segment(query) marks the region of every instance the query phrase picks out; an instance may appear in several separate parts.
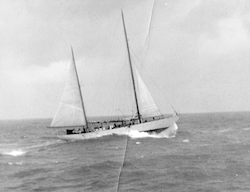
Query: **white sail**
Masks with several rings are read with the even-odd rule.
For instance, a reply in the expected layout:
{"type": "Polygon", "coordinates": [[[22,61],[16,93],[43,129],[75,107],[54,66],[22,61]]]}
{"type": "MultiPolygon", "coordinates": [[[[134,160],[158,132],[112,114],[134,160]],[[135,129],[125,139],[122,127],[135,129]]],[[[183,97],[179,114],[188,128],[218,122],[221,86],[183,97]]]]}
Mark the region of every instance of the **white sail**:
{"type": "Polygon", "coordinates": [[[143,118],[144,117],[149,117],[156,116],[160,116],[161,114],[155,102],[148,89],[143,81],[141,76],[136,67],[134,67],[134,71],[136,72],[137,83],[138,87],[139,103],[140,107],[140,112],[143,118]]]}
{"type": "Polygon", "coordinates": [[[79,86],[78,87],[77,75],[76,70],[74,66],[74,61],[72,57],[72,61],[70,67],[69,74],[61,101],[58,109],[51,124],[51,127],[70,126],[77,126],[82,125],[80,126],[86,125],[86,121],[84,117],[82,103],[79,86]]]}

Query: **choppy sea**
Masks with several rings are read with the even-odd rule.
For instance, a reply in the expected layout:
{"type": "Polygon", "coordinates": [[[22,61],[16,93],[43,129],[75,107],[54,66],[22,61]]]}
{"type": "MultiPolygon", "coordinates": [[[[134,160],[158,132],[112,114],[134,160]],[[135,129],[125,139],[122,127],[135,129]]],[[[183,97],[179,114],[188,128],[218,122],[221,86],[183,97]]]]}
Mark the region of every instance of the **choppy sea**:
{"type": "Polygon", "coordinates": [[[83,192],[113,192],[117,191],[131,192],[135,191],[142,192],[226,192],[230,191],[241,192],[250,192],[250,112],[238,112],[236,113],[215,113],[193,114],[183,114],[177,124],[179,129],[175,138],[156,138],[145,135],[115,136],[108,136],[90,140],[74,142],[66,142],[53,137],[53,130],[45,128],[50,124],[51,119],[16,120],[0,121],[0,191],[6,192],[11,191],[17,192],[24,191],[83,192]]]}

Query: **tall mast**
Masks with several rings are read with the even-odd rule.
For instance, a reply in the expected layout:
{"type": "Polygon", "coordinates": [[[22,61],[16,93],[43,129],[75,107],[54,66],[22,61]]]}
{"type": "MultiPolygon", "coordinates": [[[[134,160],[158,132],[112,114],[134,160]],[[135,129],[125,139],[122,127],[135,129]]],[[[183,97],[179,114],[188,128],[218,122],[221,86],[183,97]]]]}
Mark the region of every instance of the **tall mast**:
{"type": "Polygon", "coordinates": [[[129,48],[127,35],[125,25],[123,13],[123,11],[121,10],[123,25],[125,37],[127,49],[129,61],[129,63],[131,74],[133,87],[135,100],[136,104],[137,112],[139,123],[141,123],[141,118],[139,110],[139,106],[138,103],[136,90],[134,78],[133,70],[131,61],[130,52],[129,48]]]}
{"type": "Polygon", "coordinates": [[[77,68],[75,62],[73,50],[72,46],[71,45],[71,50],[72,54],[73,64],[75,69],[77,80],[79,90],[81,101],[82,106],[83,110],[83,113],[86,124],[87,129],[89,128],[88,125],[88,123],[85,110],[83,99],[82,95],[81,88],[78,75],[77,68]]]}

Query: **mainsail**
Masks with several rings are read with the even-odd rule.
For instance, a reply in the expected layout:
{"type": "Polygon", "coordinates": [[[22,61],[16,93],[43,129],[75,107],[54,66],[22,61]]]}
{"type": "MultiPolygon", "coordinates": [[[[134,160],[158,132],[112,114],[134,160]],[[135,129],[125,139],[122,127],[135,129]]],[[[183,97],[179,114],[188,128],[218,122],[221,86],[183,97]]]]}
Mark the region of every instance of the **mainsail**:
{"type": "Polygon", "coordinates": [[[51,127],[56,127],[75,126],[82,126],[86,125],[86,120],[84,114],[83,106],[80,89],[78,81],[77,73],[74,61],[73,52],[72,53],[72,60],[70,66],[69,74],[63,94],[63,95],[61,99],[59,107],[53,120],[51,124],[51,127]]]}
{"type": "Polygon", "coordinates": [[[154,100],[147,87],[143,81],[141,76],[138,70],[134,66],[134,71],[136,72],[136,76],[138,88],[139,102],[141,116],[145,118],[146,117],[160,116],[161,114],[154,100]]]}

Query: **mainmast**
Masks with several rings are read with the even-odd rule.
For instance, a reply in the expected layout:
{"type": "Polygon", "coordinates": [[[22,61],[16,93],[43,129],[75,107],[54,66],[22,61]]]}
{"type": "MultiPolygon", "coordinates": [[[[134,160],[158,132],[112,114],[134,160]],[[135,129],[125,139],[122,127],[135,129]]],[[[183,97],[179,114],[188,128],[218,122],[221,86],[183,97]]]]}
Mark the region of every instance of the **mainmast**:
{"type": "Polygon", "coordinates": [[[74,57],[73,48],[71,47],[72,56],[73,64],[73,65],[75,69],[77,80],[79,90],[81,101],[83,112],[84,117],[86,124],[87,129],[89,128],[88,126],[88,122],[85,110],[83,99],[82,95],[81,88],[80,84],[77,70],[74,57]]]}
{"type": "Polygon", "coordinates": [[[136,90],[133,71],[131,60],[130,52],[129,48],[127,35],[126,31],[124,18],[123,13],[123,11],[121,10],[123,25],[125,37],[127,49],[129,61],[129,63],[131,74],[133,87],[135,100],[136,104],[137,112],[138,119],[140,124],[141,122],[141,118],[139,110],[139,106],[138,103],[136,90]]]}

